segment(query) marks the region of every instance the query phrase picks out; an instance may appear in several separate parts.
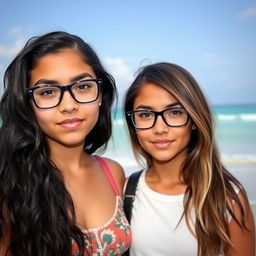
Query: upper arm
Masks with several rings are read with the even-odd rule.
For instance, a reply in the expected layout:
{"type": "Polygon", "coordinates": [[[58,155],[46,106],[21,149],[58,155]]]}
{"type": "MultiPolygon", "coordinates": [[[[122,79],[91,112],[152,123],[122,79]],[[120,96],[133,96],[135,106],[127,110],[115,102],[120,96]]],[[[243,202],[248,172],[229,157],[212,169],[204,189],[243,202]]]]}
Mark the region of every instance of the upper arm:
{"type": "MultiPolygon", "coordinates": [[[[254,256],[255,254],[255,225],[252,210],[250,206],[247,202],[245,195],[241,190],[238,194],[238,196],[242,204],[243,208],[245,212],[245,224],[246,228],[241,228],[233,218],[230,221],[228,225],[231,240],[234,246],[230,246],[227,250],[225,254],[227,256],[254,256]]],[[[235,216],[240,223],[241,223],[242,219],[241,213],[239,208],[237,204],[235,202],[232,206],[234,213],[235,216]]]]}
{"type": "Polygon", "coordinates": [[[113,160],[106,158],[103,159],[107,162],[107,163],[112,173],[115,180],[120,193],[121,195],[123,190],[123,189],[125,182],[125,176],[124,171],[121,165],[117,162],[113,160]]]}
{"type": "Polygon", "coordinates": [[[0,255],[6,255],[10,256],[9,252],[8,254],[6,254],[9,246],[9,239],[6,235],[0,242],[0,255]]]}

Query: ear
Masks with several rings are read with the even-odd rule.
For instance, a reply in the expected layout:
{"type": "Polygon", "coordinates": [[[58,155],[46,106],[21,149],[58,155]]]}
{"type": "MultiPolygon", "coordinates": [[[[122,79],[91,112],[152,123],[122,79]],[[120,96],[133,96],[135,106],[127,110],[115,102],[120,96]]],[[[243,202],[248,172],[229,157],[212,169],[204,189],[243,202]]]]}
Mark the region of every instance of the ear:
{"type": "Polygon", "coordinates": [[[98,97],[98,99],[99,103],[98,103],[100,107],[102,104],[102,95],[101,93],[98,97]]]}
{"type": "Polygon", "coordinates": [[[193,121],[191,128],[192,130],[196,130],[197,128],[197,127],[194,123],[193,121]]]}

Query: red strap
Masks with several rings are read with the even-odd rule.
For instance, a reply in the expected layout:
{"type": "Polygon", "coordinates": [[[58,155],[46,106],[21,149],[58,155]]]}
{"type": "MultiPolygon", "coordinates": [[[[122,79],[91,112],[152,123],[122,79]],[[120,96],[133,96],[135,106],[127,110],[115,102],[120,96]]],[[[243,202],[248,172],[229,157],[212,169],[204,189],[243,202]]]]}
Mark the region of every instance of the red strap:
{"type": "Polygon", "coordinates": [[[120,195],[119,190],[116,183],[111,171],[108,165],[104,159],[98,156],[96,156],[94,157],[98,160],[104,171],[104,172],[106,175],[116,195],[120,195]]]}

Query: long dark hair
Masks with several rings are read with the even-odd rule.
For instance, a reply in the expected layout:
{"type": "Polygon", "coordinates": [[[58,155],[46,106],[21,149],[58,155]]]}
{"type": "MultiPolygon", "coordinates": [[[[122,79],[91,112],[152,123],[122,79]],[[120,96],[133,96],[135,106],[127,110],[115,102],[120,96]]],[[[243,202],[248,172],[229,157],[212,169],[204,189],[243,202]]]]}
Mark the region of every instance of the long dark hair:
{"type": "MultiPolygon", "coordinates": [[[[169,63],[156,63],[142,68],[132,84],[127,91],[125,98],[124,106],[125,112],[133,111],[134,102],[144,84],[152,82],[168,92],[177,99],[186,110],[197,129],[192,131],[190,142],[188,146],[188,156],[183,166],[181,173],[182,178],[187,185],[184,202],[184,213],[189,229],[194,233],[189,221],[191,210],[193,207],[196,216],[195,227],[195,233],[198,243],[198,254],[206,256],[211,255],[217,255],[232,244],[228,228],[227,213],[238,223],[240,227],[246,229],[245,222],[247,211],[249,204],[246,194],[242,186],[235,177],[228,172],[221,162],[220,156],[214,138],[214,122],[211,110],[203,93],[198,84],[191,74],[183,68],[175,64],[169,63]],[[230,207],[229,200],[236,202],[240,210],[241,216],[241,224],[234,215],[234,210],[230,207]],[[244,195],[247,206],[243,207],[235,188],[241,191],[244,195]]],[[[126,120],[133,148],[136,158],[144,157],[149,167],[152,163],[152,157],[141,146],[138,140],[134,126],[127,115],[126,120]]]]}
{"type": "Polygon", "coordinates": [[[84,235],[75,224],[75,215],[73,202],[64,185],[63,178],[60,172],[49,158],[49,154],[45,137],[37,122],[25,90],[28,86],[32,69],[34,68],[38,60],[44,55],[57,52],[64,48],[72,48],[78,50],[86,63],[91,66],[97,77],[102,79],[103,83],[100,87],[100,92],[102,96],[102,103],[97,123],[90,133],[86,137],[84,149],[90,154],[98,150],[104,150],[111,135],[111,107],[116,95],[116,87],[113,77],[105,71],[98,57],[92,48],[79,37],[61,31],[57,31],[30,39],[8,67],[4,76],[4,92],[0,104],[0,116],[2,120],[0,132],[0,242],[6,235],[6,228],[10,234],[9,253],[16,256],[30,256],[39,255],[46,256],[71,255],[71,242],[73,238],[81,249],[79,255],[83,255],[84,243],[84,235]]]}

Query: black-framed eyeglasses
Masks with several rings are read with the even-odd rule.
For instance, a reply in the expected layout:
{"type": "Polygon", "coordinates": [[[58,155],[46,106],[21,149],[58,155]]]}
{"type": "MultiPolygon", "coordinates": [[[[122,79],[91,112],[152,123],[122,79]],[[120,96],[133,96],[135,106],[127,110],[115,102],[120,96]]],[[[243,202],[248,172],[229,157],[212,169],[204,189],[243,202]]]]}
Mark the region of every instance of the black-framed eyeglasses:
{"type": "Polygon", "coordinates": [[[96,101],[99,95],[99,87],[102,83],[102,79],[86,79],[84,80],[77,81],[67,85],[44,84],[40,84],[34,87],[26,89],[28,95],[34,102],[37,107],[41,109],[46,109],[53,108],[59,105],[63,97],[64,91],[68,91],[74,100],[79,103],[88,103],[96,101]]]}
{"type": "Polygon", "coordinates": [[[166,125],[170,127],[180,127],[186,125],[189,119],[189,116],[187,112],[184,108],[169,108],[162,111],[143,110],[139,110],[126,112],[127,116],[131,118],[133,124],[136,129],[148,129],[152,128],[155,124],[158,116],[161,116],[166,125]]]}

